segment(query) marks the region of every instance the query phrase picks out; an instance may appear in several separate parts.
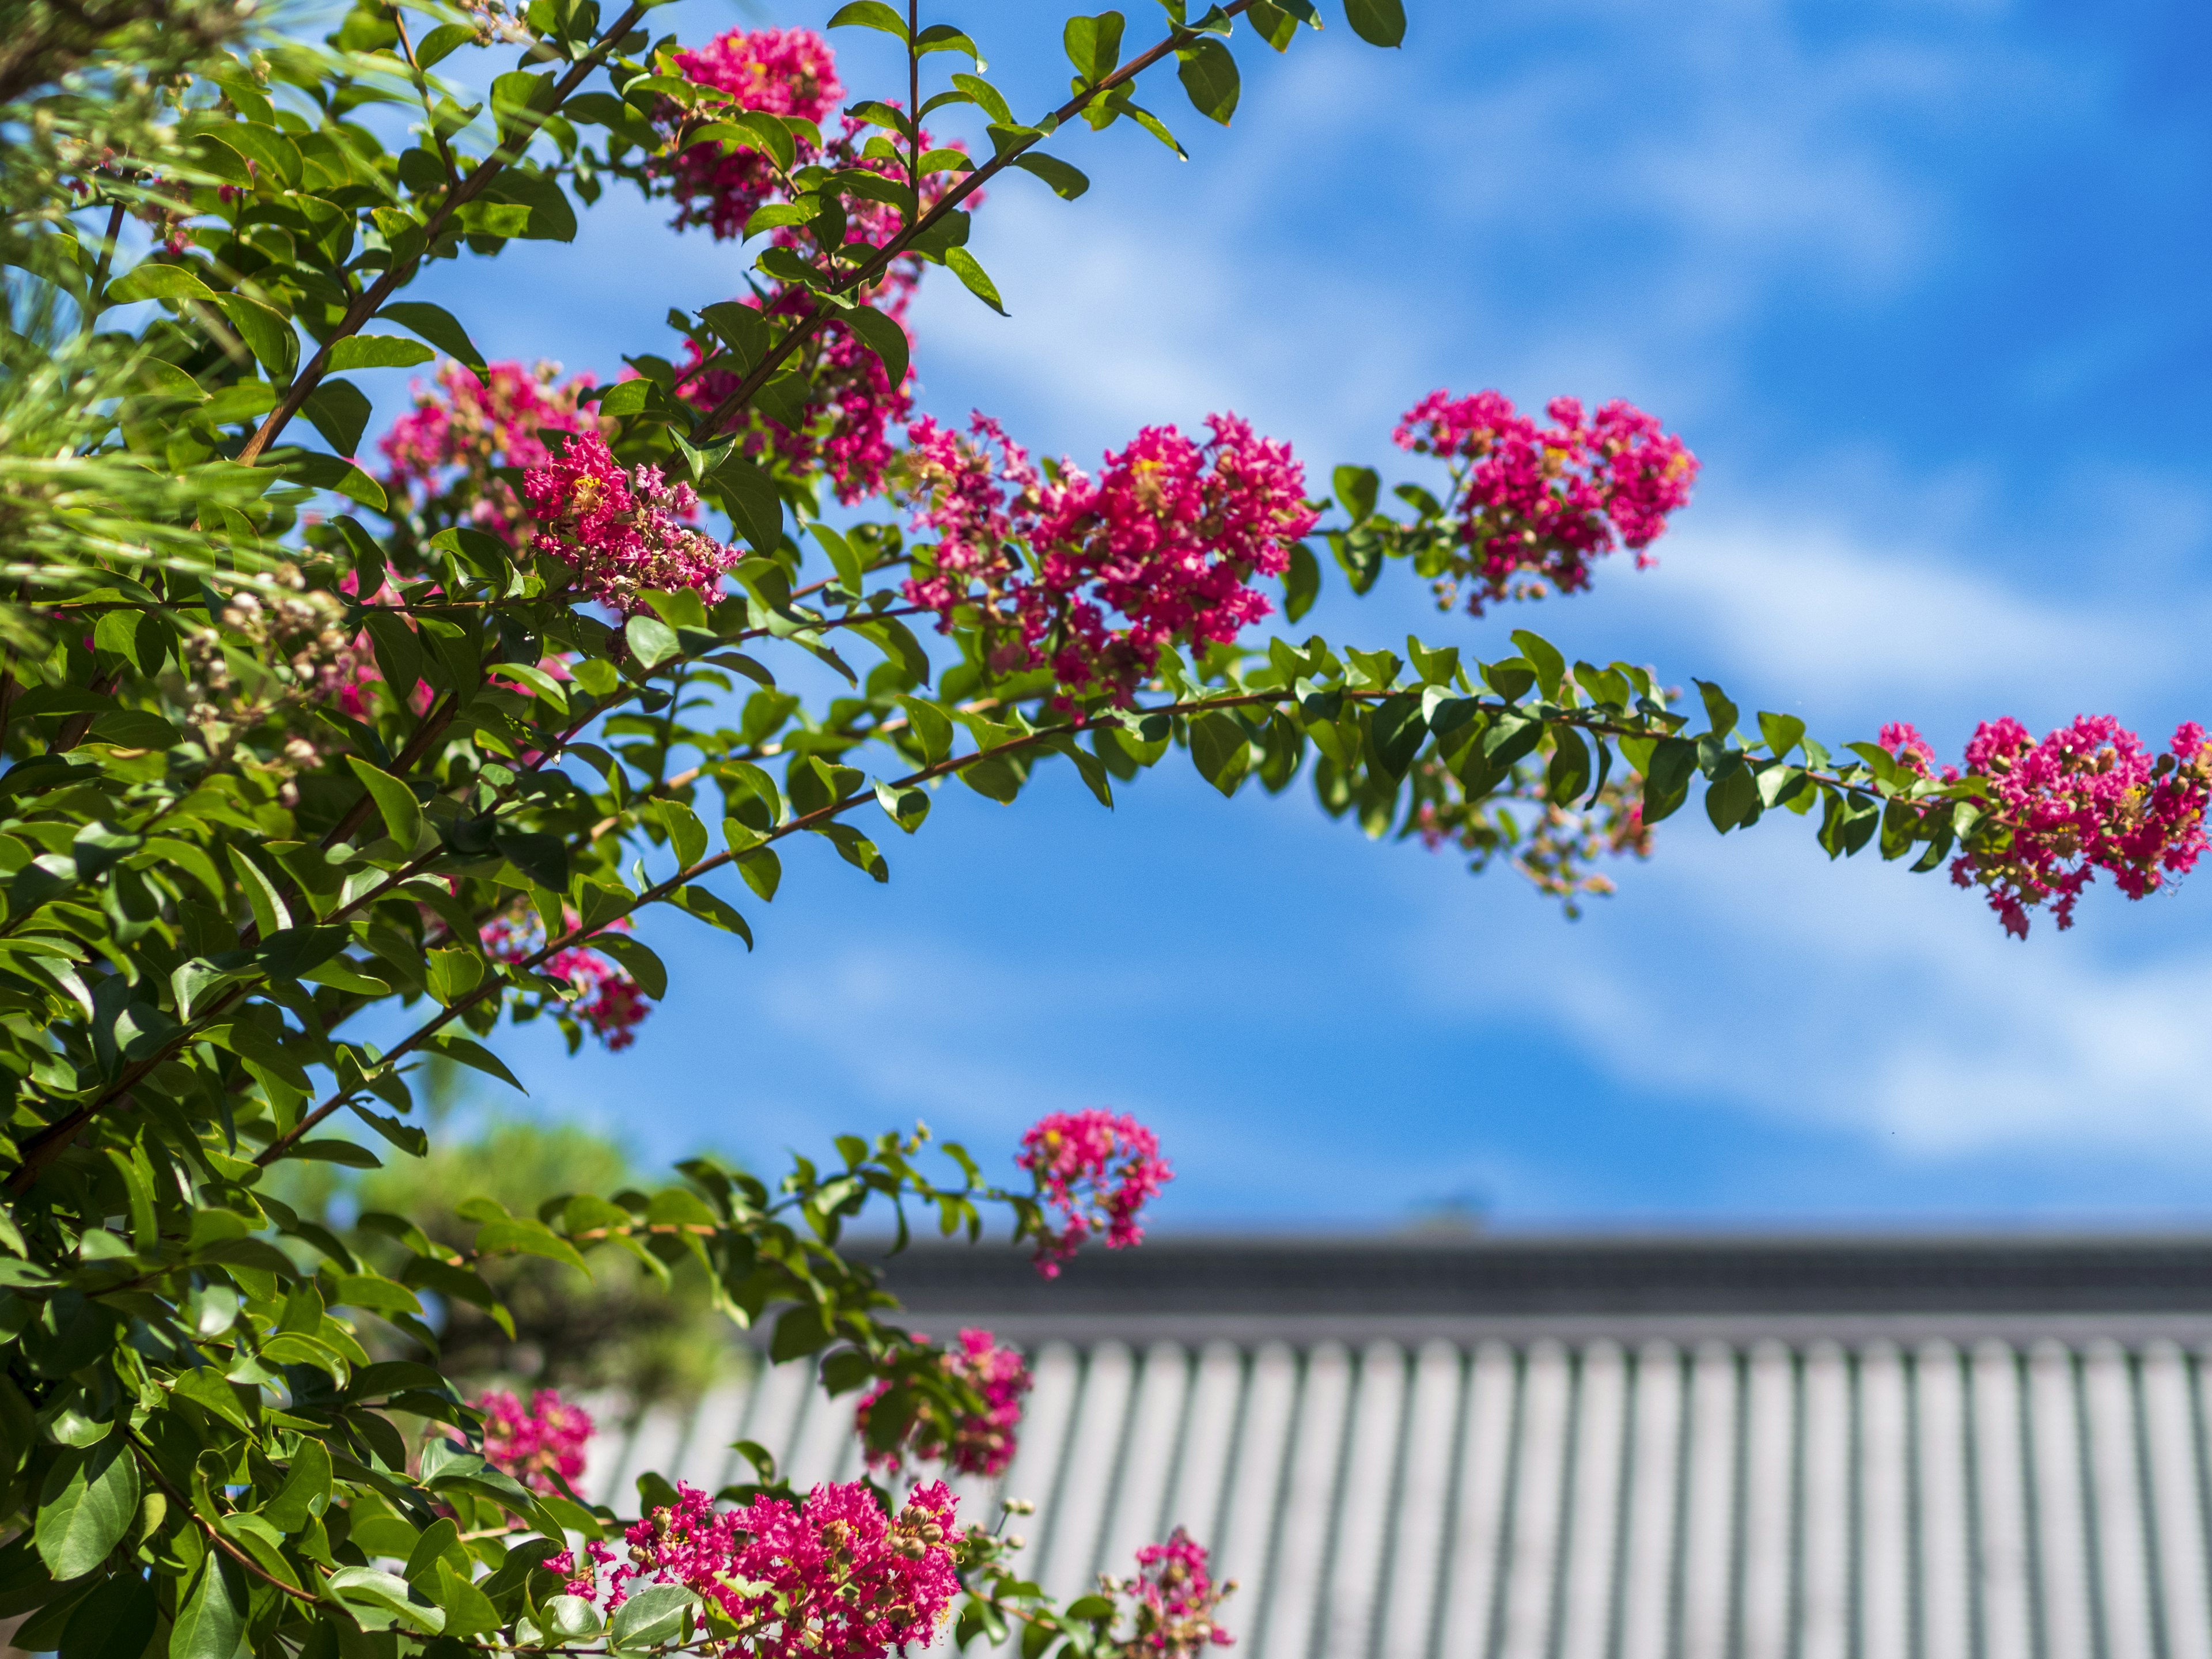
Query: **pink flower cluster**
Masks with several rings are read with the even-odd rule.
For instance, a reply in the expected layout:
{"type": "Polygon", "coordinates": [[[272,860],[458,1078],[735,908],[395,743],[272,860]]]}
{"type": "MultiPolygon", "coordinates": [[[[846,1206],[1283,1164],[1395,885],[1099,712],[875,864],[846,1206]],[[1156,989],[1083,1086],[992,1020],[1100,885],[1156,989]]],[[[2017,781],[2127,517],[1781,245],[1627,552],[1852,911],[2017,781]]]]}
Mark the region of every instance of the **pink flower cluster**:
{"type": "MultiPolygon", "coordinates": [[[[2137,736],[2109,716],[2081,716],[2038,742],[2020,722],[2008,717],[1981,724],[1966,750],[1964,775],[1986,781],[1986,805],[2001,833],[1958,855],[1950,869],[1960,886],[1982,885],[2007,932],[2025,939],[2030,908],[2049,902],[2059,928],[2069,927],[2079,896],[2101,868],[2130,898],[2142,898],[2193,868],[2207,843],[2204,819],[2212,798],[2212,741],[2196,721],[2179,726],[2166,755],[2153,757],[2137,736]]],[[[1917,772],[1934,776],[1933,751],[1912,726],[1893,723],[1881,732],[1881,744],[1917,772]]],[[[1942,777],[1955,781],[1962,774],[1946,766],[1942,777]]]]}
{"type": "Polygon", "coordinates": [[[556,386],[558,366],[544,362],[528,371],[518,362],[491,362],[483,379],[456,362],[441,365],[434,390],[415,382],[415,409],[396,421],[378,445],[390,466],[384,482],[391,494],[419,513],[445,509],[441,515],[516,542],[522,532],[522,510],[508,484],[494,475],[497,467],[532,468],[544,465],[551,459],[540,433],[597,430],[593,416],[578,408],[578,395],[597,383],[588,373],[556,386]]]}
{"type": "MultiPolygon", "coordinates": [[[[927,1416],[916,1418],[904,1444],[867,1453],[869,1467],[885,1471],[898,1471],[908,1455],[923,1462],[940,1462],[957,1473],[987,1478],[1000,1474],[1012,1462],[1023,1411],[1022,1400],[1033,1385],[1030,1371],[1018,1350],[1000,1346],[990,1331],[968,1328],[960,1331],[960,1349],[941,1352],[938,1358],[946,1375],[973,1388],[986,1402],[983,1413],[963,1415],[947,1438],[927,1416]]],[[[865,1437],[870,1410],[892,1387],[888,1380],[878,1383],[859,1404],[855,1429],[865,1437]]]]}
{"type": "Polygon", "coordinates": [[[1032,1175],[1038,1194],[1060,1217],[1060,1224],[1040,1239],[1035,1264],[1043,1276],[1052,1279],[1091,1232],[1104,1231],[1108,1249],[1133,1248],[1144,1237],[1138,1219],[1142,1208],[1173,1176],[1170,1167],[1160,1156],[1156,1135],[1132,1117],[1092,1108],[1078,1113],[1049,1113],[1025,1133],[1015,1163],[1032,1175]]]}
{"type": "MultiPolygon", "coordinates": [[[[742,447],[751,458],[778,460],[791,477],[802,479],[825,473],[840,501],[849,506],[879,490],[894,457],[890,428],[906,419],[912,408],[912,370],[900,386],[893,387],[879,359],[841,323],[831,323],[811,341],[805,365],[813,395],[800,424],[790,428],[757,410],[750,411],[742,447]]],[[[678,368],[678,395],[703,413],[715,409],[737,387],[739,376],[721,368],[702,368],[705,360],[696,342],[686,341],[686,356],[678,368]]],[[[891,295],[896,304],[878,307],[903,327],[904,292],[891,295]]]]}
{"type": "Polygon", "coordinates": [[[669,483],[657,466],[622,467],[597,432],[573,438],[562,455],[525,474],[524,495],[539,526],[531,546],[571,566],[577,587],[622,613],[642,611],[644,592],[692,589],[711,603],[720,596],[722,580],[739,555],[685,523],[697,514],[698,499],[690,485],[669,483]]]}
{"type": "Polygon", "coordinates": [[[547,1493],[556,1491],[553,1475],[571,1483],[582,1474],[586,1465],[585,1449],[594,1432],[593,1420],[581,1407],[564,1401],[556,1390],[537,1389],[526,1409],[514,1394],[490,1391],[472,1403],[486,1413],[483,1453],[488,1462],[535,1490],[547,1493]]]}
{"type": "Polygon", "coordinates": [[[616,1567],[604,1589],[567,1554],[549,1559],[548,1569],[573,1577],[571,1592],[601,1598],[610,1610],[627,1598],[630,1583],[642,1579],[684,1585],[717,1604],[738,1628],[744,1651],[763,1659],[877,1659],[900,1644],[927,1645],[933,1638],[959,1588],[954,1557],[956,1500],[942,1481],[918,1486],[895,1516],[886,1516],[866,1482],[817,1485],[800,1506],[763,1495],[744,1508],[718,1511],[704,1491],[679,1483],[678,1503],[657,1509],[626,1530],[630,1565],[616,1567]]]}
{"type": "Polygon", "coordinates": [[[915,528],[939,536],[932,557],[904,586],[909,601],[937,611],[946,632],[962,609],[973,606],[994,639],[989,661],[1000,672],[1048,664],[1063,687],[1102,689],[1124,707],[1170,641],[1228,642],[1273,608],[1249,584],[1255,577],[1279,575],[1318,516],[1304,502],[1303,470],[1285,443],[1259,437],[1235,415],[1208,416],[1212,436],[1201,445],[1171,427],[1146,428],[1121,453],[1108,452],[1100,479],[1065,464],[1047,479],[995,422],[977,413],[965,437],[923,417],[908,428],[915,528]],[[1024,544],[1036,568],[1032,577],[1018,561],[1024,544]]]}
{"type": "Polygon", "coordinates": [[[1137,1552],[1138,1577],[1116,1587],[1132,1601],[1135,1625],[1134,1638],[1123,1650],[1173,1659],[1194,1659],[1208,1647],[1232,1645],[1234,1638],[1214,1621],[1218,1603],[1237,1588],[1233,1582],[1217,1587],[1211,1577],[1207,1551],[1178,1526],[1165,1543],[1148,1546],[1137,1552]]]}
{"type": "Polygon", "coordinates": [[[1480,615],[1487,604],[1510,597],[1540,597],[1547,583],[1566,593],[1588,587],[1590,561],[1623,544],[1637,552],[1639,568],[1654,562],[1645,550],[1664,531],[1668,514],[1686,504],[1699,468],[1697,459],[1654,418],[1621,400],[1610,401],[1589,419],[1578,399],[1559,397],[1547,405],[1552,425],[1541,428],[1495,390],[1458,399],[1439,389],[1405,414],[1393,437],[1401,448],[1444,458],[1454,465],[1458,534],[1474,555],[1469,612],[1480,615]],[[1516,586],[1519,572],[1537,579],[1516,586]]]}
{"type": "MultiPolygon", "coordinates": [[[[620,1052],[635,1043],[635,1030],[651,1012],[651,1005],[633,976],[605,956],[584,945],[561,949],[534,970],[547,978],[565,982],[575,994],[565,1004],[568,1013],[592,1033],[609,1052],[620,1052]]],[[[524,919],[504,915],[486,924],[481,931],[482,945],[491,959],[510,965],[524,962],[544,947],[545,940],[542,924],[533,910],[524,919]]],[[[629,931],[627,917],[609,924],[610,930],[629,931]]],[[[566,926],[572,929],[579,924],[576,911],[566,913],[566,926]]]]}
{"type": "MultiPolygon", "coordinates": [[[[756,410],[748,417],[745,451],[801,479],[825,473],[842,501],[848,505],[879,489],[894,454],[888,434],[912,410],[911,373],[895,387],[879,362],[848,329],[834,324],[817,333],[793,363],[813,389],[804,421],[791,426],[756,410]]],[[[842,96],[832,52],[820,37],[806,30],[729,31],[700,51],[678,54],[676,64],[691,81],[726,92],[745,108],[822,122],[842,96]]],[[[753,213],[782,193],[774,169],[763,154],[745,147],[725,155],[717,143],[682,148],[665,169],[678,202],[678,227],[706,223],[718,238],[738,238],[753,213]]],[[[796,137],[797,163],[870,172],[904,184],[904,166],[872,125],[848,115],[819,147],[803,135],[796,137]]],[[[846,198],[842,246],[881,247],[904,227],[905,213],[896,205],[856,196],[846,198]]],[[[911,256],[896,260],[857,295],[902,328],[921,263],[911,256]]],[[[703,410],[718,407],[738,383],[736,374],[708,368],[695,342],[678,371],[678,395],[703,410]]],[[[812,298],[801,289],[781,288],[743,301],[785,319],[811,310],[812,298]]],[[[667,100],[659,114],[678,137],[717,113],[712,105],[691,113],[667,100]]],[[[811,229],[781,226],[769,234],[772,243],[811,258],[811,229]]],[[[951,176],[939,172],[922,181],[925,211],[950,188],[951,176]]],[[[920,141],[925,152],[939,146],[926,131],[920,141]]]]}
{"type": "MultiPolygon", "coordinates": [[[[744,109],[820,123],[839,104],[843,94],[832,50],[821,36],[809,30],[765,28],[754,31],[730,30],[701,48],[676,53],[675,64],[691,82],[726,92],[744,109]]],[[[740,236],[746,221],[777,189],[770,161],[757,149],[741,149],[726,155],[718,143],[693,144],[679,151],[668,167],[679,206],[676,227],[708,224],[717,239],[740,236]]],[[[816,149],[802,137],[798,140],[799,164],[815,159],[816,149]]],[[[684,113],[671,100],[661,111],[664,122],[672,125],[684,113]]]]}

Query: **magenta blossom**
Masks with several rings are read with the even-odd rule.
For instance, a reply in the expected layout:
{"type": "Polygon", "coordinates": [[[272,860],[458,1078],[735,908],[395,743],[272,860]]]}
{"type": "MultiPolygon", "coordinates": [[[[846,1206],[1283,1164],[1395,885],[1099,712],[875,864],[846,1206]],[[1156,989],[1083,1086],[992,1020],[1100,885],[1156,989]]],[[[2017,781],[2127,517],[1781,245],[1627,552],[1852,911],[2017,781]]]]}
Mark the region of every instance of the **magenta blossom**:
{"type": "Polygon", "coordinates": [[[500,1390],[487,1393],[473,1403],[486,1414],[483,1454],[489,1463],[536,1491],[556,1492],[554,1475],[571,1483],[583,1474],[586,1464],[586,1449],[594,1432],[593,1419],[581,1407],[564,1401],[556,1390],[537,1389],[526,1409],[515,1395],[500,1390]]]}
{"type": "Polygon", "coordinates": [[[533,370],[511,361],[489,363],[482,377],[455,362],[441,363],[434,391],[414,383],[415,408],[397,420],[378,445],[390,467],[383,481],[394,499],[419,512],[436,504],[447,505],[453,516],[514,544],[521,535],[523,514],[512,489],[494,473],[498,467],[541,467],[551,459],[541,432],[597,430],[595,417],[579,408],[579,395],[596,384],[589,373],[557,384],[558,366],[541,362],[533,370]]]}
{"type": "MultiPolygon", "coordinates": [[[[871,1468],[896,1472],[909,1455],[921,1462],[943,1462],[957,1473],[987,1478],[1000,1474],[1012,1461],[1024,1396],[1033,1385],[1030,1371],[1018,1350],[1000,1346],[988,1330],[969,1328],[960,1331],[960,1348],[938,1356],[946,1374],[974,1388],[984,1398],[985,1411],[962,1416],[947,1440],[927,1417],[917,1418],[903,1443],[883,1449],[871,1448],[866,1454],[871,1468]]],[[[890,1389],[890,1381],[879,1382],[860,1403],[854,1426],[865,1441],[870,1410],[890,1389]]]]}
{"type": "Polygon", "coordinates": [[[957,1501],[942,1481],[917,1486],[895,1516],[885,1514],[866,1481],[814,1486],[800,1507],[763,1495],[744,1508],[718,1511],[706,1492],[679,1482],[678,1503],[657,1509],[626,1529],[629,1565],[615,1567],[603,1587],[562,1557],[546,1563],[611,1611],[639,1581],[679,1583],[714,1602],[738,1628],[744,1651],[763,1659],[877,1659],[901,1644],[925,1646],[933,1638],[959,1589],[954,1555],[957,1501]]]}
{"type": "Polygon", "coordinates": [[[1658,421],[1623,401],[1610,401],[1590,419],[1577,398],[1557,398],[1547,408],[1553,424],[1541,428],[1495,390],[1456,399],[1440,389],[1405,414],[1393,437],[1401,448],[1444,458],[1454,465],[1455,494],[1449,509],[1474,562],[1468,611],[1480,616],[1488,604],[1513,596],[1540,597],[1549,586],[1568,593],[1589,586],[1590,561],[1623,544],[1637,553],[1639,568],[1654,562],[1646,550],[1664,530],[1668,514],[1686,504],[1699,465],[1678,439],[1663,432],[1658,421]]]}
{"type": "Polygon", "coordinates": [[[1039,1241],[1035,1265],[1044,1277],[1052,1278],[1092,1231],[1103,1231],[1108,1249],[1133,1248],[1144,1237],[1138,1218],[1143,1206],[1172,1176],[1171,1168],[1159,1155],[1157,1136],[1130,1116],[1092,1109],[1080,1112],[1048,1114],[1024,1134],[1016,1164],[1031,1173],[1039,1197],[1060,1217],[1058,1229],[1048,1229],[1039,1241]]]}
{"type": "MultiPolygon", "coordinates": [[[[558,950],[534,970],[547,978],[566,983],[574,995],[566,1004],[568,1012],[594,1035],[609,1052],[620,1052],[635,1042],[635,1031],[652,1009],[641,987],[628,972],[600,952],[582,945],[558,950]]],[[[542,923],[533,910],[524,920],[504,915],[484,925],[480,936],[484,951],[493,960],[511,965],[524,962],[545,945],[542,923]]],[[[629,931],[629,918],[617,918],[605,931],[629,931]]],[[[566,911],[565,926],[573,931],[580,920],[574,909],[566,911]]]]}
{"type": "MultiPolygon", "coordinates": [[[[766,28],[754,31],[730,30],[701,48],[677,52],[674,64],[690,81],[726,92],[744,109],[819,123],[842,101],[843,88],[836,71],[834,52],[820,35],[808,30],[766,28]]],[[[739,237],[747,221],[778,187],[769,159],[758,150],[741,147],[726,155],[720,143],[706,143],[681,149],[667,168],[679,206],[676,227],[706,224],[718,239],[739,237]]],[[[815,160],[817,148],[801,136],[797,140],[796,166],[815,160]]],[[[684,114],[672,100],[664,106],[661,119],[673,125],[684,114]]]]}
{"type": "Polygon", "coordinates": [[[687,525],[698,511],[697,496],[688,484],[669,483],[655,465],[623,469],[598,433],[587,433],[571,441],[562,455],[526,474],[523,492],[539,527],[531,546],[572,567],[576,586],[621,613],[643,611],[645,592],[690,589],[711,604],[720,596],[722,578],[737,563],[738,554],[687,525]]]}
{"type": "Polygon", "coordinates": [[[945,631],[967,610],[994,635],[989,663],[1000,672],[1045,665],[1072,691],[1103,690],[1124,707],[1170,643],[1226,644],[1273,609],[1250,582],[1286,570],[1291,550],[1318,518],[1304,501],[1303,470],[1285,443],[1261,437],[1233,414],[1208,416],[1212,436],[1201,445],[1171,427],[1146,428],[1121,452],[1109,452],[1099,479],[1065,463],[1045,478],[995,422],[976,413],[964,437],[922,417],[908,428],[915,528],[939,539],[904,591],[909,601],[938,611],[945,631]],[[1025,545],[1035,574],[1020,559],[1025,545]]]}
{"type": "Polygon", "coordinates": [[[1122,1650],[1131,1655],[1158,1655],[1162,1659],[1195,1659],[1210,1647],[1231,1645],[1234,1638],[1215,1621],[1219,1602],[1237,1588],[1233,1582],[1217,1587],[1211,1577],[1207,1552],[1179,1525],[1166,1542],[1139,1549],[1137,1577],[1113,1586],[1129,1603],[1134,1624],[1133,1638],[1122,1650]]]}
{"type": "Polygon", "coordinates": [[[2024,939],[2029,930],[2028,910],[2047,902],[2060,929],[2069,927],[2081,894],[2103,869],[2129,898],[2142,898],[2193,868],[2207,843],[2204,818],[2212,797],[2212,742],[2195,721],[2179,726],[2166,755],[2153,757],[2137,736],[2109,716],[2081,716],[2037,742],[2020,722],[2008,717],[1981,724],[1966,748],[1964,769],[1935,767],[1932,750],[1912,726],[1896,722],[1881,728],[1881,744],[1913,773],[1953,783],[1963,778],[1984,780],[1990,825],[1952,862],[1952,880],[1960,886],[1982,885],[2007,932],[2024,939]]]}

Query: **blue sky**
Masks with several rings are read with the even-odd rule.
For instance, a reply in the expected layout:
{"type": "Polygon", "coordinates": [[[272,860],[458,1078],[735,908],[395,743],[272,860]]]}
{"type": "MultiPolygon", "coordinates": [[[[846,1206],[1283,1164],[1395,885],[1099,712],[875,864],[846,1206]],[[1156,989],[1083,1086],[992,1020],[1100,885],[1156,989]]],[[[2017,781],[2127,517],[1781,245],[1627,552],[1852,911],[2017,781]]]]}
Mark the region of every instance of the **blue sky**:
{"type": "MultiPolygon", "coordinates": [[[[1364,48],[1338,19],[1282,58],[1240,37],[1244,99],[1231,131],[1206,130],[1168,80],[1148,89],[1192,149],[1188,165],[1127,127],[1056,143],[1095,183],[1074,205],[1015,179],[978,216],[975,244],[1014,314],[1001,321],[939,276],[915,314],[925,407],[955,418],[980,404],[1035,447],[1090,460],[1146,423],[1231,408],[1296,445],[1317,483],[1341,459],[1419,476],[1387,440],[1397,413],[1432,387],[1634,399],[1685,435],[1706,470],[1653,572],[1602,567],[1593,594],[1474,621],[1437,616],[1403,566],[1366,602],[1329,597],[1305,625],[1358,644],[1422,637],[1496,653],[1511,627],[1536,626],[1579,655],[1652,661],[1669,682],[1717,678],[1747,706],[1795,711],[1833,740],[1910,717],[1952,754],[1981,719],[2011,712],[2040,730],[2082,712],[2115,712],[2157,742],[2208,703],[2199,646],[2212,605],[2203,557],[2212,525],[2208,94],[2212,15],[2187,5],[1799,4],[1773,0],[1511,0],[1475,8],[1413,0],[1406,51],[1364,48]]],[[[1694,809],[1662,827],[1656,856],[1572,925],[1509,873],[1472,881],[1453,861],[1328,821],[1304,792],[1224,801],[1182,767],[1127,788],[1110,817],[1063,779],[1004,809],[951,788],[878,888],[818,846],[799,850],[772,908],[749,902],[757,952],[680,920],[647,926],[676,981],[630,1053],[567,1060],[534,1030],[507,1039],[539,1110],[580,1113],[659,1160],[706,1145],[763,1164],[843,1130],[927,1121],[995,1159],[1042,1110],[1108,1104],[1156,1124],[1180,1173],[1158,1212],[1173,1227],[1392,1226],[1439,1204],[1474,1202],[1502,1226],[2115,1224],[2203,1219],[2212,1189],[2212,967],[2204,884],[2142,905],[2094,898],[2072,932],[2011,942],[1971,895],[1878,863],[1831,866],[1794,818],[1723,840],[1694,809]]],[[[623,352],[665,348],[659,318],[735,289],[735,252],[615,192],[568,248],[535,244],[430,280],[487,351],[613,372],[623,352]]],[[[1033,6],[974,4],[960,14],[1023,108],[1065,88],[1055,32],[1033,6]]],[[[819,24],[829,8],[684,3],[653,14],[691,40],[739,21],[819,24]]],[[[848,89],[884,90],[872,36],[841,31],[848,89]]]]}

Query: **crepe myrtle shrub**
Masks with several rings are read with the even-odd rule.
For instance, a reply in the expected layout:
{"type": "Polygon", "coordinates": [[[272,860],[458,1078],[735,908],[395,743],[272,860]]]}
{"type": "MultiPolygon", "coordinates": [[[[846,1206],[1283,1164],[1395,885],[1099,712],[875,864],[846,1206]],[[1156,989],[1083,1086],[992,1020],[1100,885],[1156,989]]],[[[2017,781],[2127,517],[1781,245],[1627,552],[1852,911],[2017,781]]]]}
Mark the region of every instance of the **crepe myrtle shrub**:
{"type": "MultiPolygon", "coordinates": [[[[1296,631],[1326,582],[1361,596],[1404,573],[1431,586],[1455,635],[1499,606],[1582,591],[1618,550],[1642,563],[1692,491],[1696,459],[1649,413],[1559,397],[1539,422],[1494,390],[1406,388],[1404,483],[1343,465],[1326,478],[1237,412],[1133,431],[1096,459],[1037,457],[994,417],[916,415],[908,301],[924,279],[1001,303],[968,240],[987,196],[1086,188],[1069,158],[1109,130],[1180,151],[1165,107],[1227,123],[1245,70],[1337,20],[1295,0],[1068,18],[1069,94],[1018,112],[955,17],[860,0],[804,28],[682,41],[605,0],[358,4],[322,40],[265,27],[240,0],[29,7],[0,54],[0,1093],[9,1115],[0,1229],[0,1608],[19,1647],[103,1659],[675,1650],[872,1655],[951,1630],[1045,1656],[1193,1654],[1229,1638],[1200,1541],[1178,1531],[1066,1607],[1028,1582],[1003,1515],[966,1515],[926,1466],[996,1468],[1012,1455],[1025,1370],[984,1331],[944,1347],[904,1330],[875,1269],[840,1248],[863,1215],[979,1240],[994,1218],[1048,1271],[1080,1246],[1131,1247],[1169,1165],[1151,1131],[1100,1103],[985,1159],[915,1133],[845,1137],[773,1180],[695,1159],[660,1190],[470,1200],[437,1226],[372,1208],[343,1238],[285,1203],[283,1172],[426,1152],[414,1069],[440,1057],[504,1080],[503,1026],[537,1018],[612,1049],[651,1040],[667,970],[633,921],[668,910],[751,945],[745,909],[775,899],[788,842],[811,835],[876,881],[946,787],[1012,805],[1042,772],[1072,770],[1105,806],[1150,767],[1187,761],[1225,795],[1296,784],[1366,831],[1511,863],[1571,908],[1694,794],[1723,833],[1786,811],[1836,857],[1869,849],[1979,889],[2013,933],[2045,906],[2063,927],[2099,872],[2140,897],[2186,873],[2201,853],[2212,747],[2192,725],[2159,753],[2104,716],[2042,737],[1996,720],[1949,766],[1906,724],[1836,749],[1702,681],[1692,702],[1634,663],[1571,663],[1536,632],[1358,647],[1296,631]],[[446,1310],[467,1306],[513,1335],[498,1262],[531,1255],[580,1274],[619,1255],[659,1281],[688,1263],[722,1313],[847,1399],[879,1479],[796,1492],[755,1445],[751,1480],[712,1494],[650,1474],[612,1506],[576,1495],[583,1425],[558,1400],[464,1390],[441,1360],[446,1310]],[[410,288],[447,261],[511,307],[494,262],[514,240],[570,242],[605,192],[639,191],[688,234],[732,242],[730,292],[671,291],[666,332],[630,341],[616,379],[484,358],[459,319],[410,288]],[[829,41],[841,29],[890,38],[893,84],[851,88],[829,41]],[[372,452],[368,391],[416,398],[372,452]]],[[[1400,43],[1400,0],[1349,0],[1341,21],[1373,46],[1400,43]]]]}

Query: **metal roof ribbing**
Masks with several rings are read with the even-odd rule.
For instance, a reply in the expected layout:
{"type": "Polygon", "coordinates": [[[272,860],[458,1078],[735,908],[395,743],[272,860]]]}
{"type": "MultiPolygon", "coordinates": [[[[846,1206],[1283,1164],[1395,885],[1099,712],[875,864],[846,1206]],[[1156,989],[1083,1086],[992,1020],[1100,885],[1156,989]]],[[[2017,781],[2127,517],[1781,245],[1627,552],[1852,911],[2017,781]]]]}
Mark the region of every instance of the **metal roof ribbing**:
{"type": "MultiPolygon", "coordinates": [[[[1036,1501],[1026,1559],[1049,1590],[1072,1596],[1179,1522],[1213,1547],[1218,1568],[1243,1586],[1224,1611],[1248,1659],[2212,1659],[2209,1349],[2148,1338],[2027,1342],[1481,1340],[1041,1344],[1018,1454],[1003,1484],[958,1483],[964,1515],[991,1516],[1001,1493],[1036,1501]]],[[[592,1495],[611,1500],[649,1466],[711,1488],[738,1476],[730,1440],[761,1440],[800,1485],[860,1474],[850,1403],[822,1396],[806,1365],[752,1363],[747,1376],[687,1413],[651,1413],[629,1433],[604,1436],[587,1474],[592,1495]]]]}

